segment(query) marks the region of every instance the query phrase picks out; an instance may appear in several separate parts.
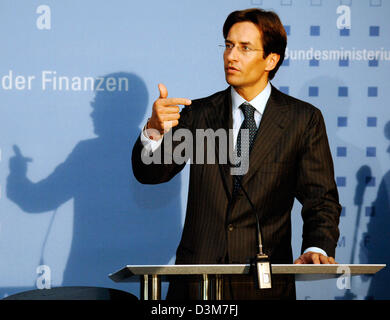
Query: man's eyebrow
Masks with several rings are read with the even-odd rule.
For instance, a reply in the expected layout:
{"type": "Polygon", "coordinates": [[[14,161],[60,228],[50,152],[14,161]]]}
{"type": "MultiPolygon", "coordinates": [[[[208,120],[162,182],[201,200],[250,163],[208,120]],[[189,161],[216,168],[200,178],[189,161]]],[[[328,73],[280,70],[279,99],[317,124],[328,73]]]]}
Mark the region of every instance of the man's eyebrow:
{"type": "MultiPolygon", "coordinates": [[[[239,44],[244,45],[246,45],[253,44],[249,41],[241,41],[243,42],[239,42],[239,44]]],[[[228,39],[226,39],[225,42],[232,43],[234,42],[228,39]]]]}

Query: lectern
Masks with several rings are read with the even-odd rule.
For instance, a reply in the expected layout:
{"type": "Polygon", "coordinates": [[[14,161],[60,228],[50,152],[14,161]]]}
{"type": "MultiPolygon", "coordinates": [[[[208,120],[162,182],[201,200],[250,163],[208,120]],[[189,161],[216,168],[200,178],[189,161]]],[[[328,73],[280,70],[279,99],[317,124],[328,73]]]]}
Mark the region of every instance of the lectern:
{"type": "MultiPolygon", "coordinates": [[[[128,265],[108,276],[115,282],[129,282],[140,281],[141,287],[141,299],[146,300],[161,300],[161,281],[166,281],[175,276],[192,276],[196,275],[201,276],[200,287],[203,300],[222,300],[223,295],[222,288],[222,279],[224,275],[250,274],[251,268],[250,264],[222,264],[212,265],[201,264],[197,265],[128,265]]],[[[365,274],[374,274],[386,266],[385,264],[280,264],[271,265],[272,274],[294,274],[297,280],[310,280],[335,278],[344,275],[349,276],[365,274]]]]}

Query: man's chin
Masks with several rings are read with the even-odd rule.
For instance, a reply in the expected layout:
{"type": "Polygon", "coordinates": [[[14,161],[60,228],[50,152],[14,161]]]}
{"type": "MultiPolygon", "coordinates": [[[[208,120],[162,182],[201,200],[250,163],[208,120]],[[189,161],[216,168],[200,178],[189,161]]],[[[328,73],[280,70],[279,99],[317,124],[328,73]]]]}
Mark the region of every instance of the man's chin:
{"type": "Polygon", "coordinates": [[[225,78],[226,82],[230,85],[234,87],[240,85],[240,81],[234,77],[230,75],[226,75],[225,78]]]}

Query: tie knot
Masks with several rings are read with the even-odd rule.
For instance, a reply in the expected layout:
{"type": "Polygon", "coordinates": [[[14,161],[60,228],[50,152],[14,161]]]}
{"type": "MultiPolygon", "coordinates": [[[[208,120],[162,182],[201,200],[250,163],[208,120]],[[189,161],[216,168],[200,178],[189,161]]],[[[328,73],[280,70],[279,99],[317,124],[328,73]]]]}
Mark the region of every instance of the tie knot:
{"type": "Polygon", "coordinates": [[[252,105],[246,102],[244,102],[244,103],[240,105],[240,107],[244,114],[245,119],[248,120],[254,119],[254,115],[255,109],[252,105]]]}

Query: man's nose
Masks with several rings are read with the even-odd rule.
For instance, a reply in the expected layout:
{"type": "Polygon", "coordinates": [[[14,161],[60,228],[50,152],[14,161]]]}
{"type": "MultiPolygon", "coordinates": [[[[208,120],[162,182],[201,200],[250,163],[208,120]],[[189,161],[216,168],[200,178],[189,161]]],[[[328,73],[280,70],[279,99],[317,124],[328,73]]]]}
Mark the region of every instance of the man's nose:
{"type": "Polygon", "coordinates": [[[225,52],[226,56],[226,59],[229,61],[236,61],[238,59],[239,53],[239,52],[236,46],[233,47],[233,48],[225,52]]]}

